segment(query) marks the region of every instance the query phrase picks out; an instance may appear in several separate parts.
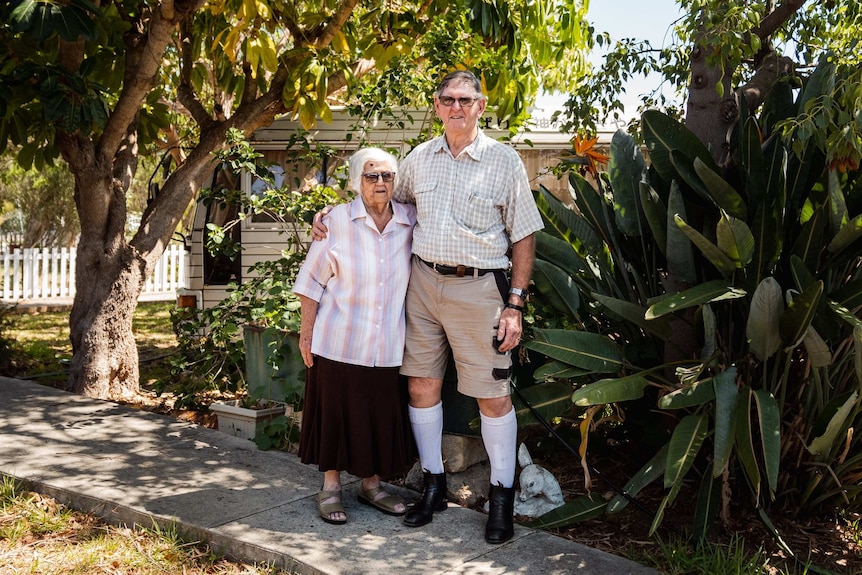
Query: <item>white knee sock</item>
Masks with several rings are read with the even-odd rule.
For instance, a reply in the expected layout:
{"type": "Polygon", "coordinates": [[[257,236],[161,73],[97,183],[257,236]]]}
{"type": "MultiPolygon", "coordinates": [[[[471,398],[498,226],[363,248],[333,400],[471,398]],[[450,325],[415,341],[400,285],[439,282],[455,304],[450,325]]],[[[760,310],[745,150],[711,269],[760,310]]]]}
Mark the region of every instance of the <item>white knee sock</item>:
{"type": "Polygon", "coordinates": [[[480,413],[481,423],[481,432],[485,447],[489,457],[491,468],[490,481],[491,485],[500,485],[506,488],[512,488],[514,481],[516,458],[517,426],[516,414],[514,407],[509,413],[501,417],[495,418],[487,417],[480,413]]]}
{"type": "Polygon", "coordinates": [[[442,401],[436,405],[428,408],[415,408],[408,405],[408,412],[422,467],[430,473],[439,474],[444,472],[442,457],[442,440],[443,416],[442,401]]]}

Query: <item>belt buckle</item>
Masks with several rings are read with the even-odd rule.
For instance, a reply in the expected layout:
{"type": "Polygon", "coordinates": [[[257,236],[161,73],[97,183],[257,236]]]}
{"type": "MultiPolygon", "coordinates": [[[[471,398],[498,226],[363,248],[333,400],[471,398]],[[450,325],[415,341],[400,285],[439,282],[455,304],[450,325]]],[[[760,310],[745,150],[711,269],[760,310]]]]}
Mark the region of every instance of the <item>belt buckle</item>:
{"type": "Polygon", "coordinates": [[[466,266],[462,265],[458,265],[457,267],[456,265],[456,274],[454,274],[458,277],[464,277],[466,270],[466,266]]]}

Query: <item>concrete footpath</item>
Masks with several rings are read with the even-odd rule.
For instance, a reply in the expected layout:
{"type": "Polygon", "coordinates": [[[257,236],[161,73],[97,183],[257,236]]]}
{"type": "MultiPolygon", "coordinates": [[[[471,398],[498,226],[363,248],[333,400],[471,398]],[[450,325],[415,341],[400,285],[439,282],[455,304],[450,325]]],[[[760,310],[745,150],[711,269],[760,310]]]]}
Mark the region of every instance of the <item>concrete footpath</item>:
{"type": "Polygon", "coordinates": [[[359,479],[345,475],[345,505],[350,519],[346,525],[329,525],[318,519],[315,496],[323,475],[284,451],[259,451],[252,442],[172,418],[83,397],[30,382],[0,377],[0,473],[24,481],[28,488],[50,496],[78,510],[94,513],[110,522],[148,527],[174,524],[185,537],[209,542],[218,552],[249,562],[267,562],[304,574],[346,575],[351,574],[501,574],[505,573],[607,575],[655,575],[655,570],[547,533],[516,525],[514,539],[495,547],[484,542],[485,514],[452,504],[424,528],[406,528],[399,518],[387,516],[355,501],[359,479]]]}

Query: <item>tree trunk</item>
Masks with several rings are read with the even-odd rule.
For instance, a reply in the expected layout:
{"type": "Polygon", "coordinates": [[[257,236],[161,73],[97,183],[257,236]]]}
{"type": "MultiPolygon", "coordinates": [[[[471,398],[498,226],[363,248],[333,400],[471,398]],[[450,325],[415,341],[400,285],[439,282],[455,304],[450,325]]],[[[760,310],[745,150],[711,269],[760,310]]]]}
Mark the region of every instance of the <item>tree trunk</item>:
{"type": "Polygon", "coordinates": [[[731,83],[732,70],[724,70],[709,65],[706,61],[706,50],[696,43],[691,56],[691,80],[688,97],[685,124],[709,149],[716,163],[721,165],[725,159],[729,150],[727,139],[730,128],[739,116],[738,105],[731,83]],[[723,92],[720,96],[717,87],[720,83],[723,92]]]}
{"type": "Polygon", "coordinates": [[[127,247],[115,257],[107,259],[97,246],[80,246],[78,250],[77,289],[70,321],[73,356],[68,383],[70,391],[101,399],[131,399],[139,393],[139,373],[137,348],[132,328],[132,319],[144,281],[143,262],[127,247]]]}

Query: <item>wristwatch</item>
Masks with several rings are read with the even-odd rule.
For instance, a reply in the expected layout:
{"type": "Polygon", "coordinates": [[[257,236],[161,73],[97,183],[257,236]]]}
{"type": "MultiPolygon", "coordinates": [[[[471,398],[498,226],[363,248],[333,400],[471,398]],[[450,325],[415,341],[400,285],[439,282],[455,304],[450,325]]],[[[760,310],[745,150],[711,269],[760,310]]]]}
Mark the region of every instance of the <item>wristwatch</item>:
{"type": "Polygon", "coordinates": [[[511,287],[508,292],[511,295],[515,295],[519,297],[522,301],[526,301],[527,293],[527,291],[519,288],[511,287]]]}

